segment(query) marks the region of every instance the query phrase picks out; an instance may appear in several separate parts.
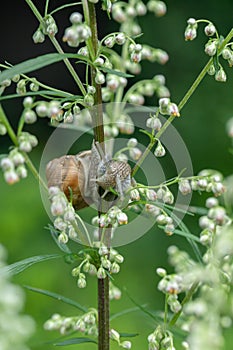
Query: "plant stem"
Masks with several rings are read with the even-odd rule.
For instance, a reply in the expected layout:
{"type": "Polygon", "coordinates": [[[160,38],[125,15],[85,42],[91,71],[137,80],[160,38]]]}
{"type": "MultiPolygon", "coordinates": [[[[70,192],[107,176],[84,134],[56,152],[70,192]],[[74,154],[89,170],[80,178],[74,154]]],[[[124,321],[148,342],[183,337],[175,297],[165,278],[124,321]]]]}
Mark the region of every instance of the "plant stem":
{"type": "MultiPolygon", "coordinates": [[[[195,91],[207,73],[210,67],[213,62],[213,58],[210,58],[210,59],[204,67],[192,85],[182,99],[178,105],[179,112],[183,108],[195,91]]],[[[132,171],[132,176],[134,176],[142,163],[142,162],[147,156],[150,152],[152,148],[155,143],[151,140],[149,144],[144,152],[138,161],[135,165],[132,171]]],[[[170,116],[163,125],[161,129],[156,133],[155,138],[157,140],[159,140],[168,127],[173,121],[173,120],[178,117],[174,116],[170,116]]],[[[221,44],[220,48],[219,49],[219,54],[221,53],[223,49],[230,40],[232,39],[233,35],[233,29],[231,29],[231,30],[221,44]]]]}
{"type": "MultiPolygon", "coordinates": [[[[98,350],[109,350],[109,276],[103,279],[98,279],[98,350]]],[[[96,72],[95,67],[91,66],[91,84],[95,87],[96,91],[94,96],[94,100],[95,106],[91,111],[94,135],[95,141],[99,142],[104,152],[104,128],[103,121],[102,98],[101,86],[95,82],[96,72]]],[[[83,0],[83,7],[84,15],[86,23],[90,26],[92,35],[88,41],[87,46],[93,63],[96,58],[98,49],[98,35],[96,17],[95,5],[87,0],[83,0]]],[[[109,241],[108,237],[111,237],[111,227],[106,230],[107,234],[107,243],[109,241]]],[[[107,247],[110,248],[110,241],[107,247]]],[[[101,229],[99,234],[101,238],[101,229]]],[[[102,213],[99,211],[99,216],[102,213]]]]}
{"type": "MultiPolygon", "coordinates": [[[[68,58],[66,58],[63,60],[72,77],[73,77],[76,83],[83,95],[87,94],[86,93],[86,91],[81,81],[73,67],[70,62],[68,58]]],[[[28,5],[29,6],[41,25],[43,25],[44,21],[44,20],[40,13],[34,4],[31,0],[25,0],[28,5]]],[[[64,52],[55,37],[51,35],[48,35],[52,43],[56,49],[58,53],[63,54],[64,54],[64,52]]]]}

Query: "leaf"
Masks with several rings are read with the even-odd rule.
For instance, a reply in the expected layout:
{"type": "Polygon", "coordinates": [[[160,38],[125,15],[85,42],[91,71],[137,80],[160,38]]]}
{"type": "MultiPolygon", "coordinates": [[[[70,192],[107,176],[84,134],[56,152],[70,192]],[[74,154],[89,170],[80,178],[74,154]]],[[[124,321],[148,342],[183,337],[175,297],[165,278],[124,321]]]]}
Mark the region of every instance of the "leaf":
{"type": "Polygon", "coordinates": [[[110,320],[113,320],[114,319],[130,313],[137,311],[141,310],[140,309],[139,307],[132,307],[134,308],[129,308],[114,314],[110,316],[110,320]]]}
{"type": "Polygon", "coordinates": [[[139,333],[119,333],[120,335],[120,337],[125,337],[130,338],[131,337],[135,337],[139,335],[139,333]]]}
{"type": "Polygon", "coordinates": [[[30,286],[23,286],[27,289],[34,292],[44,295],[48,296],[55,299],[63,302],[69,305],[73,306],[83,312],[87,312],[88,310],[89,309],[85,307],[73,300],[69,298],[63,296],[57,293],[48,291],[46,290],[41,289],[32,287],[30,286]]]}
{"type": "Polygon", "coordinates": [[[83,97],[76,95],[72,95],[69,93],[68,93],[61,91],[42,90],[38,90],[40,91],[33,92],[31,91],[24,94],[23,95],[15,94],[0,96],[0,101],[5,100],[17,98],[21,98],[27,96],[36,96],[40,95],[58,97],[63,97],[71,100],[75,100],[83,97]]]}
{"type": "Polygon", "coordinates": [[[97,344],[97,341],[94,340],[89,338],[79,337],[81,338],[75,337],[77,338],[71,338],[58,343],[53,344],[56,346],[74,345],[85,343],[92,343],[97,344]]]}
{"type": "Polygon", "coordinates": [[[99,69],[106,73],[112,74],[118,76],[127,78],[128,77],[134,77],[134,75],[133,75],[119,71],[111,69],[104,67],[99,67],[99,69]]]}
{"type": "Polygon", "coordinates": [[[63,60],[67,58],[81,58],[86,61],[87,59],[83,56],[75,54],[69,54],[49,53],[51,54],[47,54],[39,56],[38,57],[27,60],[13,66],[8,69],[6,69],[0,73],[0,82],[4,81],[4,80],[13,78],[15,75],[19,74],[23,74],[35,71],[42,68],[52,64],[63,60]]]}
{"type": "Polygon", "coordinates": [[[60,258],[63,258],[63,256],[59,254],[49,254],[45,255],[41,255],[28,258],[4,267],[0,269],[0,274],[3,273],[11,274],[12,275],[16,275],[22,272],[28,268],[35,264],[49,260],[60,258]]]}

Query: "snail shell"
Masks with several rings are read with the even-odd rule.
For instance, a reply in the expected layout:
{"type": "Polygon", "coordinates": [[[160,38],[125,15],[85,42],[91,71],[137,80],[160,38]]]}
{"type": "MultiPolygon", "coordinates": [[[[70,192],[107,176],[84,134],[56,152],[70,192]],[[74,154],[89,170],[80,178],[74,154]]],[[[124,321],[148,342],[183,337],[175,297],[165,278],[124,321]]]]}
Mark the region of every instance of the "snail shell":
{"type": "Polygon", "coordinates": [[[83,208],[90,205],[90,199],[86,200],[84,198],[86,186],[88,179],[89,167],[90,165],[91,151],[84,151],[74,155],[66,155],[59,158],[55,158],[48,163],[46,167],[46,175],[47,179],[48,187],[54,186],[59,187],[61,191],[63,191],[69,201],[72,196],[72,204],[76,210],[83,208]]]}

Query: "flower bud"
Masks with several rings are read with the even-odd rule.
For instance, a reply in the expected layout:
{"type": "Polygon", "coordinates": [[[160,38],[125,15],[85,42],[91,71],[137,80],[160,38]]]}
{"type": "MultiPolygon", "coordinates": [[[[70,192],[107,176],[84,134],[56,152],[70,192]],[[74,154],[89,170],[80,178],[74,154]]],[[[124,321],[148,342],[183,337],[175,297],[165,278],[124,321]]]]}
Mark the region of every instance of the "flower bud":
{"type": "Polygon", "coordinates": [[[106,276],[106,272],[104,268],[102,267],[100,267],[97,272],[97,277],[98,279],[102,279],[106,278],[107,274],[106,276]]]}
{"type": "Polygon", "coordinates": [[[142,1],[138,2],[136,4],[136,11],[138,16],[143,16],[145,15],[147,11],[147,7],[145,5],[142,1]]]}
{"type": "Polygon", "coordinates": [[[17,166],[17,167],[16,171],[20,178],[26,178],[27,176],[27,170],[25,166],[24,165],[21,165],[17,166]]]}
{"type": "Polygon", "coordinates": [[[210,197],[206,200],[206,204],[205,204],[207,208],[212,208],[216,206],[218,206],[218,200],[214,197],[210,197]]]}
{"type": "Polygon", "coordinates": [[[108,37],[104,40],[104,44],[109,48],[112,48],[114,46],[115,42],[115,37],[114,36],[110,36],[108,37]]]}
{"type": "Polygon", "coordinates": [[[156,273],[159,275],[157,276],[164,277],[168,274],[167,273],[166,269],[162,268],[157,268],[156,271],[156,273]]]}
{"type": "Polygon", "coordinates": [[[12,170],[14,169],[14,165],[13,160],[9,159],[11,158],[6,157],[4,158],[2,158],[0,164],[0,165],[3,170],[4,171],[8,170],[12,170]]]}
{"type": "Polygon", "coordinates": [[[205,34],[208,36],[212,36],[216,33],[216,29],[214,25],[211,23],[209,23],[204,29],[205,34]]]}
{"type": "Polygon", "coordinates": [[[119,225],[124,225],[128,223],[128,219],[127,215],[123,212],[119,212],[116,216],[117,220],[119,225]]]}
{"type": "Polygon", "coordinates": [[[87,283],[86,284],[86,279],[82,277],[80,278],[78,278],[77,283],[78,288],[83,289],[81,288],[85,288],[87,283]]]}
{"type": "Polygon", "coordinates": [[[68,241],[68,237],[65,232],[62,232],[58,237],[58,239],[59,243],[66,244],[68,241]]]}
{"type": "Polygon", "coordinates": [[[226,82],[227,78],[226,74],[223,68],[221,66],[220,69],[216,72],[215,76],[215,80],[221,82],[226,82]]]}
{"type": "Polygon", "coordinates": [[[31,96],[28,96],[24,98],[23,102],[23,106],[26,108],[31,108],[33,103],[33,100],[31,96]]]}
{"type": "Polygon", "coordinates": [[[32,149],[32,147],[29,141],[22,141],[21,143],[20,141],[19,148],[20,150],[24,152],[29,153],[32,149]]]}
{"type": "Polygon", "coordinates": [[[134,160],[137,160],[141,157],[142,153],[142,152],[139,148],[135,147],[134,148],[130,148],[129,153],[130,157],[134,160]]]}
{"type": "Polygon", "coordinates": [[[32,124],[36,122],[37,118],[36,114],[33,110],[29,109],[27,110],[25,110],[24,115],[24,117],[25,123],[30,124],[32,124]]]}
{"type": "Polygon", "coordinates": [[[114,274],[115,274],[119,273],[120,269],[120,267],[118,263],[114,261],[111,266],[110,272],[114,274]]]}
{"type": "Polygon", "coordinates": [[[125,349],[131,349],[132,345],[130,341],[124,341],[121,343],[121,347],[125,349]]]}
{"type": "Polygon", "coordinates": [[[132,146],[132,148],[137,146],[138,142],[136,138],[130,138],[127,143],[127,147],[131,148],[132,146]]]}
{"type": "Polygon", "coordinates": [[[75,12],[71,14],[69,20],[70,18],[70,22],[73,24],[78,24],[82,23],[82,17],[83,17],[81,13],[77,12],[75,12]]]}
{"type": "Polygon", "coordinates": [[[7,131],[7,130],[4,124],[0,123],[0,135],[2,136],[6,135],[7,131]]]}
{"type": "Polygon", "coordinates": [[[120,335],[116,330],[112,329],[110,331],[110,338],[115,341],[119,342],[120,340],[120,335]]]}
{"type": "Polygon", "coordinates": [[[105,77],[103,73],[99,71],[98,70],[95,77],[95,81],[97,84],[101,84],[101,85],[105,83],[105,77]]]}
{"type": "Polygon", "coordinates": [[[186,41],[191,41],[195,39],[197,35],[197,31],[195,27],[192,27],[188,26],[185,31],[184,36],[186,41]]]}
{"type": "Polygon", "coordinates": [[[146,124],[147,127],[152,129],[158,131],[161,129],[162,125],[162,124],[158,117],[151,117],[147,119],[146,124]]]}
{"type": "Polygon", "coordinates": [[[32,38],[35,44],[39,43],[43,43],[45,40],[45,36],[41,30],[42,29],[38,28],[33,35],[33,37],[32,38]]]}
{"type": "Polygon", "coordinates": [[[87,106],[93,106],[94,104],[94,97],[90,94],[86,94],[84,97],[84,102],[86,105],[87,106]]]}
{"type": "Polygon", "coordinates": [[[19,181],[19,177],[17,173],[12,169],[13,170],[8,170],[4,172],[4,178],[7,183],[11,185],[19,181]]]}
{"type": "Polygon", "coordinates": [[[159,140],[156,148],[154,152],[154,155],[157,157],[163,157],[166,153],[165,149],[162,145],[160,141],[159,140]]]}
{"type": "Polygon", "coordinates": [[[184,195],[186,195],[192,192],[192,189],[189,181],[185,179],[182,179],[179,183],[179,191],[184,195]]]}
{"type": "Polygon", "coordinates": [[[147,7],[150,12],[154,12],[154,14],[158,17],[160,17],[166,14],[167,9],[166,5],[163,1],[151,0],[147,3],[147,7]]]}
{"type": "Polygon", "coordinates": [[[211,40],[207,42],[205,46],[205,53],[209,55],[210,56],[214,56],[216,54],[217,48],[217,41],[215,40],[211,40]]]}
{"type": "Polygon", "coordinates": [[[125,35],[124,33],[120,33],[116,35],[115,40],[118,45],[123,45],[125,43],[126,39],[125,35]]]}

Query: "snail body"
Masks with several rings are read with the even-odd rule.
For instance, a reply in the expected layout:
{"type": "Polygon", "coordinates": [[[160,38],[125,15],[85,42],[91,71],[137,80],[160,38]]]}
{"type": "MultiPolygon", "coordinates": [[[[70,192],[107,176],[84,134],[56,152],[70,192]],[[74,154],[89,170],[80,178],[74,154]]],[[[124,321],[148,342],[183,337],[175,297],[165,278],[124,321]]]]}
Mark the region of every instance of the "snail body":
{"type": "Polygon", "coordinates": [[[112,188],[118,192],[121,198],[123,197],[124,193],[131,185],[131,169],[128,163],[111,159],[109,160],[102,156],[94,143],[93,144],[92,149],[78,153],[77,155],[65,155],[59,158],[55,158],[48,163],[46,169],[46,174],[48,187],[55,186],[60,188],[60,190],[64,192],[68,200],[72,200],[73,207],[77,210],[84,208],[94,202],[99,208],[100,201],[108,192],[112,188]],[[104,189],[104,195],[100,196],[100,188],[104,189]]]}
{"type": "Polygon", "coordinates": [[[46,175],[47,179],[48,187],[55,186],[59,187],[61,191],[63,191],[69,201],[72,197],[72,204],[75,209],[81,209],[89,205],[89,201],[85,200],[84,196],[86,183],[88,174],[88,169],[90,162],[91,155],[91,151],[84,151],[76,155],[66,155],[59,158],[55,158],[48,163],[46,169],[46,175]]]}

